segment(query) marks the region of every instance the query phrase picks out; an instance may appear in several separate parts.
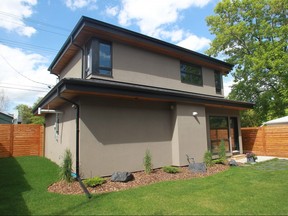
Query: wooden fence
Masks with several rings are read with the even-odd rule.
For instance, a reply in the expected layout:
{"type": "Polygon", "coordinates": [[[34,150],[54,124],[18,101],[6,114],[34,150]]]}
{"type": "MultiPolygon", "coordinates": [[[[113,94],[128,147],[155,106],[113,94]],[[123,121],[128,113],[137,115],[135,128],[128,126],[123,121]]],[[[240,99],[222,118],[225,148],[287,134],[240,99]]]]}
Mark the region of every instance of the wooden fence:
{"type": "Polygon", "coordinates": [[[43,156],[44,136],[44,126],[40,125],[26,125],[0,124],[0,158],[4,157],[19,156],[27,156],[32,155],[43,156]]]}
{"type": "Polygon", "coordinates": [[[241,128],[243,148],[244,153],[249,151],[253,151],[257,155],[269,156],[288,157],[288,126],[265,126],[263,127],[245,128],[241,128]]]}

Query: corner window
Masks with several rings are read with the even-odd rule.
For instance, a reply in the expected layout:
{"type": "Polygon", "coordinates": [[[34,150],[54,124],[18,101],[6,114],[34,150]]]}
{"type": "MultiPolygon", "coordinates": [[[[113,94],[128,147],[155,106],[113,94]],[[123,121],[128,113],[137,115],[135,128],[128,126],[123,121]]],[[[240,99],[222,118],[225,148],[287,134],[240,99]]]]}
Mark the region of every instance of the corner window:
{"type": "Polygon", "coordinates": [[[202,70],[201,67],[194,65],[186,63],[182,63],[180,64],[181,80],[184,84],[185,83],[202,86],[203,84],[202,74],[202,70]]]}
{"type": "Polygon", "coordinates": [[[86,59],[85,63],[86,63],[85,69],[86,75],[86,77],[90,75],[113,76],[112,75],[112,47],[111,43],[105,42],[100,41],[96,39],[94,39],[89,43],[88,43],[85,50],[86,54],[85,55],[86,59]]]}
{"type": "Polygon", "coordinates": [[[219,71],[215,71],[214,73],[215,81],[215,89],[217,94],[222,94],[222,77],[220,72],[219,71]]]}

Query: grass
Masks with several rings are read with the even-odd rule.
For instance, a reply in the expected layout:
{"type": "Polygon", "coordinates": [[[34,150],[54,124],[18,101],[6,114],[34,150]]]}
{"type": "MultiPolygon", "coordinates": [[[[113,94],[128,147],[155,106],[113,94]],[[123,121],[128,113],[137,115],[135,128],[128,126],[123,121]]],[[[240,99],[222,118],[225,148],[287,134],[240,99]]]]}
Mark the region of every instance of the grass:
{"type": "Polygon", "coordinates": [[[20,157],[16,158],[10,158],[0,159],[0,215],[94,215],[98,214],[123,215],[176,215],[181,214],[190,215],[194,214],[199,215],[207,214],[234,215],[260,214],[271,215],[286,215],[288,212],[288,207],[287,203],[288,195],[287,191],[288,185],[288,161],[280,161],[281,169],[278,169],[279,165],[279,160],[275,160],[246,167],[234,167],[224,172],[209,177],[196,179],[165,182],[158,183],[151,185],[123,191],[99,195],[95,195],[89,200],[83,195],[61,195],[46,192],[48,185],[58,180],[58,166],[47,159],[38,157],[20,157]],[[265,167],[270,167],[267,171],[265,167]]]}

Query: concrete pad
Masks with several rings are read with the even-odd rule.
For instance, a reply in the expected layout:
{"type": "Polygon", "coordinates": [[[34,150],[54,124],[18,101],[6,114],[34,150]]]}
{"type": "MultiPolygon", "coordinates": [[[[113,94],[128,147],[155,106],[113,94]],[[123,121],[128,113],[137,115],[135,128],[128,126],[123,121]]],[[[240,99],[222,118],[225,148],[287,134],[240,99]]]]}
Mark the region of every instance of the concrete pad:
{"type": "MultiPolygon", "coordinates": [[[[283,158],[271,156],[257,156],[257,158],[256,162],[261,162],[274,159],[274,158],[283,159],[287,159],[288,161],[288,158],[283,158]]],[[[236,159],[236,162],[243,163],[247,163],[247,159],[246,157],[244,158],[238,158],[240,159],[234,158],[235,161],[236,159]]]]}

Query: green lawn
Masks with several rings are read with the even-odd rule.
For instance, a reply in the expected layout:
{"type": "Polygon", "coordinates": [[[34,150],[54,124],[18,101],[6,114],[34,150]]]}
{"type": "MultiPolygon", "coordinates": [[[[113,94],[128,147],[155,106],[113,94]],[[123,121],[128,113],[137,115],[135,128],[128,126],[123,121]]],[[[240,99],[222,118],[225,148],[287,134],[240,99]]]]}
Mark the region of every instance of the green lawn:
{"type": "Polygon", "coordinates": [[[57,165],[44,158],[36,157],[19,157],[17,158],[10,158],[0,159],[0,215],[17,215],[21,214],[28,215],[87,215],[91,214],[134,215],[138,214],[143,215],[175,215],[182,214],[189,215],[193,214],[200,215],[206,214],[235,215],[261,214],[270,215],[288,215],[288,162],[276,160],[255,165],[248,167],[235,167],[224,172],[210,177],[187,180],[164,182],[129,190],[99,195],[93,195],[92,199],[88,200],[85,195],[60,195],[47,192],[47,186],[58,179],[57,169],[57,165]]]}

